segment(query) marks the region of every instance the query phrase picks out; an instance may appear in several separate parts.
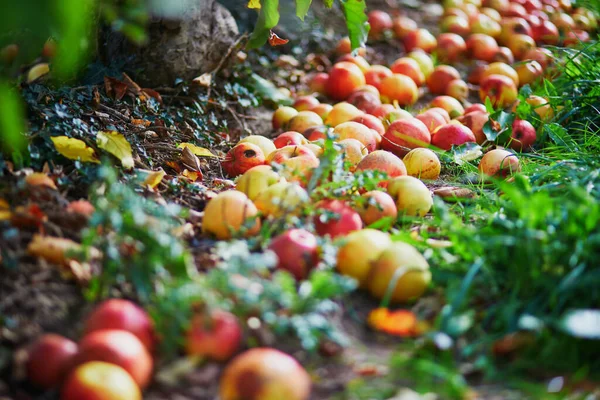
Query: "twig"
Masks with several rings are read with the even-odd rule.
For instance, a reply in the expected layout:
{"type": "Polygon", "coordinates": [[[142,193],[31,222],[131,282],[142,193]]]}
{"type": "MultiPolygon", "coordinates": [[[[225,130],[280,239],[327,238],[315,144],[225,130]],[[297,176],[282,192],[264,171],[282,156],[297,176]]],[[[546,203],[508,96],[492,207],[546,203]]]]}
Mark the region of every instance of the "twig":
{"type": "Polygon", "coordinates": [[[98,107],[102,110],[111,115],[114,117],[121,119],[122,121],[127,123],[131,125],[130,119],[120,112],[103,104],[99,104],[98,107]]]}
{"type": "MultiPolygon", "coordinates": [[[[235,42],[230,46],[225,54],[221,59],[217,65],[210,73],[212,76],[216,76],[216,75],[222,68],[235,49],[248,37],[248,33],[244,33],[244,34],[237,38],[235,42]]],[[[207,92],[207,99],[210,99],[212,86],[212,81],[209,86],[207,92]]]]}

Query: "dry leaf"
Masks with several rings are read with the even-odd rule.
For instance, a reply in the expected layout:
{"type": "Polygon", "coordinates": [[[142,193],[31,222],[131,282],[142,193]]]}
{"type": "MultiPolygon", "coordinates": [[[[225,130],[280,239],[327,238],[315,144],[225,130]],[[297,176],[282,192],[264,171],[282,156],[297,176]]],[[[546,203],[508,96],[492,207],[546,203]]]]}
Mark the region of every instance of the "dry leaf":
{"type": "Polygon", "coordinates": [[[51,263],[69,267],[69,261],[73,259],[66,254],[68,253],[81,251],[81,245],[69,239],[54,237],[49,237],[36,234],[28,245],[27,250],[28,254],[37,257],[43,258],[51,263]]]}
{"type": "Polygon", "coordinates": [[[286,44],[290,41],[289,40],[280,38],[279,36],[272,31],[270,31],[268,40],[269,44],[273,47],[286,44]]]}
{"type": "Polygon", "coordinates": [[[131,122],[132,124],[141,126],[145,127],[149,127],[151,125],[151,121],[150,121],[143,119],[132,119],[131,122]]]}
{"type": "Polygon", "coordinates": [[[185,169],[182,173],[182,175],[193,182],[195,182],[202,179],[203,177],[203,175],[201,171],[190,171],[187,169],[185,169]]]}
{"type": "Polygon", "coordinates": [[[156,91],[152,89],[147,88],[143,88],[140,93],[143,95],[145,95],[147,97],[154,98],[158,103],[162,104],[162,98],[160,94],[156,91]]]}
{"type": "Polygon", "coordinates": [[[142,88],[125,73],[123,73],[123,80],[124,82],[135,95],[139,95],[141,91],[142,93],[142,88]]]}
{"type": "Polygon", "coordinates": [[[25,178],[26,183],[31,186],[43,186],[48,187],[52,189],[57,190],[56,184],[54,182],[49,176],[43,173],[32,173],[25,178]]]}
{"type": "Polygon", "coordinates": [[[148,174],[143,183],[143,184],[148,186],[153,189],[160,184],[160,183],[166,174],[166,173],[162,168],[157,171],[151,171],[141,170],[143,171],[148,173],[148,174]]]}
{"type": "Polygon", "coordinates": [[[49,68],[49,64],[45,63],[41,63],[34,66],[29,70],[27,77],[27,83],[31,83],[35,81],[41,77],[49,73],[50,69],[49,68]]]}
{"type": "Polygon", "coordinates": [[[251,9],[261,9],[261,5],[260,0],[249,0],[247,7],[251,9]]]}
{"type": "Polygon", "coordinates": [[[100,163],[96,156],[94,150],[88,146],[81,140],[64,136],[56,136],[51,138],[56,150],[65,157],[72,160],[79,160],[83,162],[87,162],[100,163]]]}
{"type": "Polygon", "coordinates": [[[108,96],[113,99],[120,100],[124,97],[128,90],[128,86],[126,83],[119,80],[115,78],[105,76],[104,81],[105,91],[108,96]]]}
{"type": "Polygon", "coordinates": [[[134,164],[131,147],[123,135],[115,131],[100,131],[97,135],[97,143],[99,148],[107,151],[119,159],[125,169],[129,169],[133,168],[134,164]]]}
{"type": "Polygon", "coordinates": [[[192,82],[200,86],[206,87],[210,87],[210,86],[212,82],[212,74],[208,73],[205,73],[200,76],[195,78],[194,78],[192,82]]]}
{"type": "Polygon", "coordinates": [[[201,157],[218,157],[215,155],[209,150],[205,148],[197,146],[193,144],[189,143],[182,143],[177,146],[179,148],[185,149],[183,148],[189,148],[194,155],[201,157]]]}
{"type": "Polygon", "coordinates": [[[181,157],[181,161],[185,167],[186,167],[191,170],[196,172],[201,171],[200,167],[200,163],[198,157],[187,147],[186,146],[183,150],[181,157]]]}
{"type": "Polygon", "coordinates": [[[32,204],[28,206],[20,206],[16,208],[11,216],[11,224],[16,227],[20,228],[31,227],[35,227],[41,230],[43,229],[43,224],[48,219],[46,215],[37,204],[32,204]]]}
{"type": "Polygon", "coordinates": [[[1,198],[0,199],[0,221],[9,220],[11,217],[10,207],[8,203],[5,199],[1,198]]]}
{"type": "Polygon", "coordinates": [[[475,193],[469,189],[465,188],[455,187],[443,187],[433,190],[434,195],[441,197],[443,199],[448,199],[473,198],[475,195],[475,193]]]}

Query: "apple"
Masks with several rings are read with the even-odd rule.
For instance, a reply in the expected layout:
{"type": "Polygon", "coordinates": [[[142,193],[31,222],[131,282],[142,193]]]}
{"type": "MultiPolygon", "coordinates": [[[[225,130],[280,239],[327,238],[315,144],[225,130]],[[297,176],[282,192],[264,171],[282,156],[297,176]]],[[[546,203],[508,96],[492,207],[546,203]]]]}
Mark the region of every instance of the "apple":
{"type": "Polygon", "coordinates": [[[324,152],[324,149],[320,146],[314,143],[309,143],[305,145],[303,145],[307,148],[318,158],[321,157],[324,152]]]}
{"type": "Polygon", "coordinates": [[[451,119],[450,115],[446,109],[441,107],[431,107],[424,111],[423,113],[428,113],[430,112],[439,114],[444,120],[447,123],[451,121],[451,119]]]}
{"type": "Polygon", "coordinates": [[[416,49],[421,49],[427,53],[431,53],[435,49],[437,45],[437,41],[435,37],[427,29],[421,28],[414,31],[409,32],[404,36],[403,41],[406,52],[410,52],[416,49]]]}
{"type": "MultiPolygon", "coordinates": [[[[338,55],[340,55],[347,54],[352,52],[351,41],[349,37],[343,37],[343,38],[339,40],[335,50],[338,55]]],[[[360,48],[357,50],[359,55],[365,55],[366,51],[365,48],[360,48]]]]}
{"type": "Polygon", "coordinates": [[[474,133],[467,127],[457,122],[456,123],[452,122],[441,127],[432,135],[432,144],[437,147],[444,150],[450,150],[453,145],[456,146],[469,142],[477,142],[474,133]]]}
{"type": "Polygon", "coordinates": [[[256,234],[260,229],[260,221],[257,216],[258,210],[246,195],[239,191],[226,191],[220,193],[209,201],[206,206],[202,223],[202,229],[204,233],[213,235],[220,240],[227,240],[241,233],[245,236],[250,236],[256,234]]]}
{"type": "Polygon", "coordinates": [[[392,243],[388,248],[384,250],[374,262],[367,280],[367,285],[370,293],[376,298],[381,299],[385,296],[391,283],[396,280],[395,286],[392,288],[391,301],[396,303],[405,302],[418,298],[424,293],[431,281],[431,273],[426,259],[421,255],[417,249],[406,243],[397,241],[392,243]]]}
{"type": "Polygon", "coordinates": [[[501,46],[495,54],[492,60],[494,62],[501,62],[505,64],[510,64],[514,63],[514,57],[513,53],[511,49],[507,47],[501,46]]]}
{"type": "Polygon", "coordinates": [[[445,8],[442,17],[455,16],[459,16],[464,18],[467,19],[469,18],[465,11],[464,11],[458,7],[448,7],[450,8],[445,8]]]}
{"type": "Polygon", "coordinates": [[[532,106],[534,110],[540,117],[541,121],[546,122],[551,121],[554,117],[554,111],[548,100],[542,97],[533,95],[526,99],[526,102],[532,106]]]}
{"type": "Polygon", "coordinates": [[[281,176],[273,170],[271,166],[267,165],[261,165],[252,168],[244,173],[243,175],[236,180],[236,190],[240,191],[247,195],[250,200],[253,200],[268,187],[283,180],[281,176]]]}
{"type": "Polygon", "coordinates": [[[559,12],[560,13],[555,13],[551,15],[550,20],[558,29],[561,33],[565,34],[570,31],[574,30],[576,27],[575,22],[571,16],[565,13],[559,12]]]}
{"type": "Polygon", "coordinates": [[[514,154],[504,149],[494,149],[483,155],[478,167],[482,174],[493,177],[506,177],[520,171],[520,165],[518,157],[514,154]]]}
{"type": "Polygon", "coordinates": [[[399,214],[410,216],[423,216],[427,214],[433,205],[433,198],[428,188],[417,178],[410,176],[400,176],[390,179],[388,182],[387,192],[394,198],[399,214]]]}
{"type": "Polygon", "coordinates": [[[381,101],[388,103],[392,103],[395,101],[401,106],[413,105],[418,99],[418,88],[415,82],[410,77],[399,74],[394,74],[383,79],[381,87],[381,101]]]}
{"type": "Polygon", "coordinates": [[[277,218],[289,215],[296,215],[300,213],[305,205],[309,202],[309,196],[305,189],[296,183],[286,182],[280,182],[270,186],[257,196],[254,202],[258,210],[265,216],[271,216],[277,218]]]}
{"type": "Polygon", "coordinates": [[[404,39],[408,33],[416,31],[418,28],[418,24],[412,19],[408,17],[404,16],[400,16],[393,19],[392,24],[392,28],[397,38],[404,39]]]}
{"type": "Polygon", "coordinates": [[[359,141],[362,145],[366,147],[367,151],[370,152],[376,150],[376,139],[371,129],[362,124],[355,122],[349,121],[336,126],[333,132],[337,136],[339,141],[346,139],[355,139],[359,141]]]}
{"type": "MultiPolygon", "coordinates": [[[[306,137],[307,140],[311,142],[322,139],[326,139],[328,131],[332,129],[325,125],[310,128],[303,132],[303,136],[306,137]]],[[[303,145],[306,146],[306,144],[303,145]]]]}
{"type": "Polygon", "coordinates": [[[528,12],[530,13],[534,11],[535,10],[541,10],[541,9],[543,5],[540,0],[526,0],[523,5],[527,11],[528,12]]]}
{"type": "Polygon", "coordinates": [[[486,14],[480,13],[471,22],[471,32],[475,34],[479,33],[488,35],[494,38],[500,37],[502,30],[501,24],[490,17],[486,14]]]}
{"type": "Polygon", "coordinates": [[[536,41],[537,42],[544,45],[558,45],[560,38],[560,33],[558,28],[555,24],[550,21],[542,21],[541,25],[535,28],[533,32],[533,36],[536,41]]]}
{"type": "Polygon", "coordinates": [[[362,221],[359,214],[343,201],[337,200],[323,200],[316,204],[315,216],[313,220],[317,234],[321,236],[329,236],[334,239],[340,236],[344,236],[354,231],[362,229],[362,221]]]}
{"type": "Polygon", "coordinates": [[[479,33],[477,33],[470,36],[469,37],[466,42],[467,50],[468,53],[471,58],[484,61],[491,62],[498,51],[499,47],[495,39],[491,36],[479,33]]]}
{"type": "Polygon", "coordinates": [[[493,8],[487,7],[485,7],[480,10],[482,15],[483,14],[487,16],[493,20],[499,23],[502,21],[502,16],[500,12],[493,8]]]}
{"type": "Polygon", "coordinates": [[[349,168],[350,172],[354,171],[358,163],[368,154],[368,150],[366,148],[362,143],[355,139],[349,138],[351,139],[345,139],[338,142],[344,155],[344,161],[348,163],[350,167],[349,168]]]}
{"type": "Polygon", "coordinates": [[[116,329],[125,330],[135,335],[144,345],[150,352],[153,352],[156,340],[152,321],[147,313],[140,307],[131,301],[122,299],[111,299],[103,302],[95,308],[93,312],[88,317],[85,324],[85,333],[86,335],[92,332],[107,329],[116,329]]]}
{"type": "Polygon", "coordinates": [[[517,98],[518,93],[517,88],[513,80],[504,75],[491,75],[484,78],[481,83],[479,92],[481,101],[485,102],[486,98],[489,98],[495,108],[503,108],[512,104],[517,98]]]}
{"type": "Polygon", "coordinates": [[[289,120],[288,125],[288,131],[303,132],[312,127],[323,125],[323,121],[319,115],[312,111],[301,111],[289,120]]]}
{"type": "Polygon", "coordinates": [[[277,109],[273,115],[272,120],[272,125],[274,130],[278,130],[283,128],[289,121],[291,119],[298,114],[298,111],[292,107],[282,106],[277,109]]]}
{"type": "Polygon", "coordinates": [[[198,313],[194,315],[191,321],[185,337],[185,345],[186,353],[190,356],[199,356],[218,361],[227,361],[240,349],[242,338],[242,329],[236,316],[224,310],[213,310],[209,313],[198,313]]]}
{"type": "Polygon", "coordinates": [[[269,164],[275,163],[282,166],[280,173],[286,180],[306,184],[312,174],[312,170],[319,166],[319,160],[311,150],[301,145],[299,146],[289,145],[277,150],[271,154],[267,160],[269,164]]]}
{"type": "MultiPolygon", "coordinates": [[[[407,173],[406,168],[402,160],[397,156],[385,150],[376,150],[363,158],[357,166],[356,171],[379,171],[387,174],[388,179],[389,178],[406,175],[407,173]]],[[[381,187],[387,187],[387,181],[383,181],[378,185],[381,187]]]]}
{"type": "Polygon", "coordinates": [[[524,55],[528,51],[536,47],[535,40],[530,36],[522,34],[518,34],[513,36],[508,44],[508,46],[517,60],[522,60],[524,55]]]}
{"type": "Polygon", "coordinates": [[[336,63],[343,62],[349,62],[354,64],[358,66],[359,68],[363,73],[370,68],[370,65],[366,59],[361,56],[357,55],[358,56],[354,56],[351,54],[345,54],[336,60],[336,63]]]}
{"type": "Polygon", "coordinates": [[[268,248],[277,255],[278,259],[277,268],[289,272],[298,280],[306,279],[309,273],[317,264],[319,259],[317,239],[312,233],[302,229],[291,229],[272,239],[268,248]]]}
{"type": "Polygon", "coordinates": [[[318,72],[308,78],[308,86],[311,92],[320,94],[324,94],[326,93],[325,89],[326,83],[329,77],[329,74],[322,72],[318,72]]]}
{"type": "Polygon", "coordinates": [[[360,92],[367,92],[374,95],[379,96],[380,94],[379,89],[372,85],[366,84],[356,89],[353,93],[360,92]]]}
{"type": "Polygon", "coordinates": [[[301,96],[295,99],[293,106],[297,111],[305,111],[309,110],[319,104],[320,104],[319,100],[317,99],[313,96],[308,95],[306,96],[301,96]]]}
{"type": "MultiPolygon", "coordinates": [[[[391,71],[395,74],[399,74],[404,75],[410,77],[414,81],[417,86],[422,86],[425,82],[425,77],[418,63],[414,59],[407,57],[403,57],[396,60],[390,67],[391,71]]],[[[384,90],[384,87],[381,88],[384,90]]]]}
{"type": "Polygon", "coordinates": [[[74,357],[78,351],[78,347],[76,343],[71,340],[59,335],[53,334],[45,334],[37,339],[28,349],[26,366],[28,379],[35,385],[44,389],[50,389],[60,386],[72,364],[74,357]]]}
{"type": "Polygon", "coordinates": [[[344,101],[339,103],[335,104],[327,117],[324,122],[326,125],[334,127],[345,122],[351,121],[353,119],[363,114],[363,112],[353,105],[344,101]]]}
{"type": "Polygon", "coordinates": [[[467,83],[461,79],[456,79],[449,82],[446,89],[446,94],[460,101],[466,101],[468,97],[469,93],[469,88],[467,83]]]}
{"type": "Polygon", "coordinates": [[[275,145],[276,149],[279,149],[286,146],[293,145],[302,145],[307,143],[306,139],[301,133],[293,131],[287,131],[283,133],[273,140],[273,144],[275,145]]]}
{"type": "Polygon", "coordinates": [[[438,36],[436,53],[439,60],[443,62],[454,63],[462,59],[465,55],[467,48],[465,40],[460,35],[453,33],[443,33],[438,36]]]}
{"type": "Polygon", "coordinates": [[[544,48],[537,47],[527,51],[523,56],[523,59],[526,60],[536,61],[542,66],[542,70],[548,67],[553,59],[553,55],[552,52],[544,48]]]}
{"type": "Polygon", "coordinates": [[[267,157],[272,152],[277,149],[276,147],[271,139],[265,137],[260,135],[250,135],[238,141],[238,144],[243,143],[250,143],[255,145],[259,147],[262,151],[264,156],[267,157]]]}
{"type": "Polygon", "coordinates": [[[528,84],[534,83],[542,78],[544,72],[542,66],[536,61],[526,61],[518,64],[515,68],[519,77],[519,84],[522,86],[528,84]]]}
{"type": "Polygon", "coordinates": [[[440,113],[428,110],[420,114],[415,117],[416,118],[425,124],[431,134],[439,127],[450,121],[449,117],[447,122],[444,117],[440,113]]]}
{"type": "Polygon", "coordinates": [[[587,32],[580,30],[573,30],[575,31],[570,31],[565,34],[565,38],[562,44],[567,47],[571,47],[576,46],[581,43],[590,42],[590,36],[587,32]]]}
{"type": "Polygon", "coordinates": [[[382,65],[372,65],[365,73],[365,80],[367,84],[376,87],[379,91],[381,88],[381,82],[384,78],[392,75],[394,73],[390,69],[382,65]]]}
{"type": "Polygon", "coordinates": [[[465,109],[465,114],[456,119],[461,123],[470,129],[473,133],[475,137],[476,142],[480,145],[484,143],[487,139],[483,131],[483,126],[487,123],[489,119],[489,115],[484,106],[484,111],[478,110],[467,112],[465,109]]]}
{"type": "Polygon", "coordinates": [[[465,107],[464,115],[466,115],[472,112],[479,111],[483,112],[487,112],[486,106],[484,104],[480,103],[475,103],[473,104],[472,104],[466,108],[465,107]]]}
{"type": "Polygon", "coordinates": [[[407,153],[403,160],[407,170],[407,174],[420,179],[433,180],[438,179],[441,171],[441,164],[439,159],[435,153],[429,149],[425,148],[416,148],[407,153]]]}
{"type": "Polygon", "coordinates": [[[464,113],[464,108],[460,102],[456,99],[446,95],[438,96],[433,99],[430,104],[430,107],[441,108],[447,111],[448,115],[452,118],[456,118],[464,113]]]}
{"type": "Polygon", "coordinates": [[[361,287],[366,287],[367,281],[366,281],[370,271],[372,262],[374,262],[384,250],[392,244],[389,234],[375,229],[363,229],[363,230],[352,232],[345,237],[343,244],[338,250],[336,268],[342,274],[356,279],[361,287]]]}
{"type": "Polygon", "coordinates": [[[471,69],[467,78],[467,82],[471,84],[478,85],[479,85],[481,80],[484,73],[487,69],[489,64],[480,62],[476,62],[472,68],[471,69]]]}
{"type": "Polygon", "coordinates": [[[308,400],[311,390],[311,378],[301,365],[292,357],[278,350],[270,348],[253,348],[235,357],[225,368],[221,376],[219,390],[219,400],[237,400],[247,398],[266,400],[308,400]]]}
{"type": "Polygon", "coordinates": [[[396,110],[396,106],[395,108],[394,105],[390,104],[383,104],[369,112],[369,116],[370,115],[374,116],[380,119],[384,119],[388,114],[396,110]]]}
{"type": "Polygon", "coordinates": [[[449,82],[456,79],[460,79],[460,73],[454,67],[447,65],[440,65],[436,67],[427,80],[427,85],[429,89],[432,94],[445,94],[449,82]]]}
{"type": "Polygon", "coordinates": [[[510,0],[485,0],[484,3],[485,6],[493,9],[498,11],[498,12],[502,14],[507,11],[510,4],[510,0]]]}
{"type": "Polygon", "coordinates": [[[152,356],[140,340],[133,334],[127,331],[121,330],[101,330],[89,333],[79,342],[79,351],[73,361],[73,366],[76,367],[91,361],[99,361],[108,362],[120,366],[128,372],[140,388],[143,389],[149,384],[152,376],[153,362],[152,356]]]}
{"type": "Polygon", "coordinates": [[[362,124],[371,129],[376,131],[380,135],[384,135],[385,131],[384,125],[380,119],[370,114],[365,114],[358,116],[351,121],[356,122],[362,124]]]}
{"type": "Polygon", "coordinates": [[[325,89],[328,96],[336,101],[344,100],[357,88],[363,85],[366,83],[363,71],[354,63],[345,61],[334,64],[329,73],[329,78],[327,81],[325,89]]]}
{"type": "Polygon", "coordinates": [[[407,57],[414,59],[418,63],[420,68],[426,79],[427,79],[434,69],[434,64],[432,59],[430,55],[423,51],[419,49],[408,53],[407,57]]]}
{"type": "Polygon", "coordinates": [[[397,208],[394,199],[386,193],[381,191],[376,190],[364,193],[361,197],[362,201],[357,209],[365,225],[368,226],[384,218],[390,218],[395,219],[397,216],[397,208]]]}
{"type": "Polygon", "coordinates": [[[0,51],[0,59],[4,64],[9,65],[16,59],[19,53],[19,46],[16,44],[10,44],[3,47],[0,51]]]}
{"type": "Polygon", "coordinates": [[[105,400],[142,400],[142,395],[139,387],[126,369],[112,363],[97,361],[92,361],[81,365],[72,372],[66,381],[61,391],[61,400],[86,400],[90,399],[105,400]]]}
{"type": "Polygon", "coordinates": [[[379,39],[385,31],[391,30],[393,26],[392,19],[389,14],[383,11],[379,10],[374,10],[368,13],[368,21],[370,28],[368,34],[370,38],[379,39]]]}
{"type": "Polygon", "coordinates": [[[257,146],[251,143],[239,143],[231,149],[229,151],[221,163],[222,168],[229,177],[235,177],[242,174],[254,166],[265,164],[265,157],[260,147],[257,146]]]}
{"type": "Polygon", "coordinates": [[[440,23],[441,30],[444,32],[449,32],[457,34],[463,36],[467,36],[470,32],[470,24],[467,18],[462,16],[455,15],[451,15],[443,18],[440,23]]]}
{"type": "Polygon", "coordinates": [[[333,108],[333,106],[329,104],[323,103],[321,103],[309,110],[315,113],[320,116],[322,120],[325,120],[333,108]]]}
{"type": "Polygon", "coordinates": [[[512,132],[511,139],[509,143],[510,148],[517,151],[526,151],[530,150],[535,143],[537,138],[536,131],[534,127],[530,122],[526,120],[516,119],[512,125],[512,132]]]}
{"type": "Polygon", "coordinates": [[[347,102],[355,106],[360,110],[367,113],[381,105],[381,102],[379,92],[374,93],[368,90],[356,90],[348,97],[347,102]]]}
{"type": "Polygon", "coordinates": [[[515,3],[511,3],[508,8],[504,14],[507,17],[519,17],[523,18],[527,16],[528,14],[527,10],[522,5],[515,3]]]}
{"type": "Polygon", "coordinates": [[[513,18],[505,18],[502,25],[502,32],[499,39],[502,44],[508,44],[513,36],[519,34],[524,34],[529,36],[533,36],[533,31],[530,25],[524,18],[515,17],[513,18]]]}
{"type": "Polygon", "coordinates": [[[382,148],[399,156],[404,156],[409,150],[414,148],[428,146],[431,141],[431,135],[426,125],[418,119],[414,118],[404,119],[395,121],[389,126],[383,137],[382,148]]]}
{"type": "Polygon", "coordinates": [[[513,81],[515,86],[518,87],[519,85],[519,81],[518,74],[514,68],[509,65],[505,63],[499,62],[494,62],[489,65],[482,75],[482,80],[487,77],[494,75],[503,75],[509,78],[513,81]]]}

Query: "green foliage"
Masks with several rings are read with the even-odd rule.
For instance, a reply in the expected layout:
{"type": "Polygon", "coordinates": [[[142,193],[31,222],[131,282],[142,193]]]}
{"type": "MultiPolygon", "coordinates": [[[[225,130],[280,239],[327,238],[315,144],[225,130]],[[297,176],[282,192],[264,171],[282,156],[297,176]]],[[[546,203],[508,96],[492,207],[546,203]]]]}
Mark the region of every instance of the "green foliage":
{"type": "MultiPolygon", "coordinates": [[[[351,41],[352,49],[357,49],[365,45],[370,27],[367,21],[366,10],[366,1],[362,0],[339,0],[340,6],[345,19],[349,35],[351,41]]],[[[279,0],[260,0],[261,7],[255,27],[248,44],[249,48],[257,48],[262,46],[267,42],[271,30],[276,27],[279,21],[279,0]]],[[[296,0],[296,14],[299,19],[303,20],[307,14],[313,0],[296,0]]],[[[325,5],[330,8],[333,6],[333,0],[324,0],[325,5]]]]}
{"type": "Polygon", "coordinates": [[[2,132],[1,151],[6,154],[11,154],[13,162],[18,166],[23,165],[23,158],[27,156],[26,152],[27,144],[24,134],[25,130],[24,119],[24,113],[22,101],[16,90],[7,83],[0,81],[0,117],[0,132],[2,132]]]}
{"type": "Polygon", "coordinates": [[[90,222],[90,227],[83,233],[83,244],[89,254],[92,247],[102,252],[102,271],[91,283],[87,292],[88,297],[92,299],[106,297],[112,288],[123,285],[121,289],[133,291],[142,302],[146,303],[161,286],[173,279],[181,279],[187,277],[192,265],[190,256],[184,245],[176,236],[173,231],[180,223],[181,209],[174,205],[162,206],[137,194],[130,186],[117,180],[116,172],[108,167],[102,167],[99,172],[101,181],[95,185],[91,193],[91,198],[96,210],[90,222]]]}

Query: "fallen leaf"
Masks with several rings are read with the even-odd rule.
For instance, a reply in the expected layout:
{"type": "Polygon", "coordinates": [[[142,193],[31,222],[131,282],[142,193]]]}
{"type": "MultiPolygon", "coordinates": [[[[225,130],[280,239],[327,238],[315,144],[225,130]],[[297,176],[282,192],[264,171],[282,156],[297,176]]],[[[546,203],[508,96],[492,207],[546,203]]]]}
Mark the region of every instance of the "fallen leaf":
{"type": "Polygon", "coordinates": [[[115,78],[105,76],[104,81],[105,91],[108,96],[113,99],[120,100],[124,97],[128,90],[128,86],[126,83],[115,78]]]}
{"type": "Polygon", "coordinates": [[[203,87],[210,87],[210,86],[212,82],[212,74],[209,73],[205,73],[200,76],[193,79],[193,83],[203,87]]]}
{"type": "Polygon", "coordinates": [[[32,204],[28,206],[20,206],[16,208],[14,212],[11,216],[11,224],[16,227],[22,228],[29,227],[36,227],[40,230],[43,226],[43,224],[48,219],[46,215],[37,204],[32,204]]]}
{"type": "Polygon", "coordinates": [[[187,169],[185,169],[182,173],[181,175],[185,177],[191,181],[194,182],[198,181],[200,178],[200,181],[203,177],[203,174],[199,171],[190,171],[187,169]]]}
{"type": "Polygon", "coordinates": [[[11,214],[10,207],[8,203],[5,199],[1,198],[0,199],[0,221],[8,220],[11,218],[11,214]]]}
{"type": "Polygon", "coordinates": [[[91,147],[87,146],[85,142],[81,140],[64,136],[56,136],[50,138],[54,144],[55,148],[60,154],[69,159],[85,162],[99,163],[94,151],[91,147]]]}
{"type": "Polygon", "coordinates": [[[124,168],[129,169],[133,168],[134,164],[131,147],[123,135],[115,131],[100,131],[97,135],[97,143],[99,148],[105,150],[118,158],[121,162],[124,168]]]}
{"type": "Polygon", "coordinates": [[[177,173],[181,172],[181,168],[178,162],[174,161],[167,161],[166,164],[168,166],[175,170],[177,173]]]}
{"type": "Polygon", "coordinates": [[[154,99],[159,103],[162,104],[162,98],[160,94],[156,91],[152,89],[146,88],[145,88],[141,90],[141,94],[154,99]]]}
{"type": "Polygon", "coordinates": [[[181,157],[181,161],[185,167],[186,167],[191,170],[196,172],[201,171],[200,166],[200,162],[197,156],[187,147],[186,146],[183,150],[181,157]]]}
{"type": "Polygon", "coordinates": [[[455,187],[443,187],[433,190],[433,194],[440,197],[445,200],[459,199],[464,198],[473,198],[475,195],[475,193],[469,189],[465,188],[455,187]]]}
{"type": "Polygon", "coordinates": [[[134,94],[139,95],[141,91],[142,93],[142,88],[132,79],[125,73],[123,71],[123,80],[124,82],[134,94]]]}
{"type": "Polygon", "coordinates": [[[43,76],[49,73],[50,69],[49,68],[49,64],[45,63],[41,63],[34,66],[30,69],[27,75],[27,83],[31,83],[37,80],[43,76]]]}
{"type": "Polygon", "coordinates": [[[249,0],[247,7],[251,9],[261,9],[261,5],[260,0],[249,0]]]}
{"type": "Polygon", "coordinates": [[[380,307],[371,311],[368,316],[367,322],[373,329],[387,333],[391,335],[406,337],[414,336],[416,332],[417,322],[417,318],[413,312],[406,310],[400,310],[390,311],[389,309],[380,307]]]}
{"type": "Polygon", "coordinates": [[[209,150],[205,148],[197,146],[193,144],[189,143],[182,143],[177,146],[177,147],[182,149],[187,148],[195,155],[201,157],[218,157],[215,155],[209,150]]]}
{"type": "Polygon", "coordinates": [[[268,40],[271,47],[287,44],[290,40],[281,38],[276,34],[272,31],[270,31],[268,40]]]}
{"type": "Polygon", "coordinates": [[[143,183],[143,184],[148,186],[153,189],[160,184],[160,183],[166,174],[166,173],[162,168],[157,171],[144,171],[148,173],[148,174],[143,183]]]}
{"type": "Polygon", "coordinates": [[[57,190],[55,182],[47,175],[43,173],[32,173],[25,178],[26,183],[31,186],[43,186],[48,187],[52,189],[57,190]]]}
{"type": "Polygon", "coordinates": [[[132,124],[141,126],[148,127],[151,125],[151,121],[150,121],[143,119],[132,119],[131,122],[132,124]]]}
{"type": "Polygon", "coordinates": [[[28,254],[36,257],[40,257],[51,263],[68,266],[68,262],[73,258],[67,255],[67,254],[81,251],[81,245],[70,239],[44,236],[36,234],[28,245],[27,250],[28,254]]]}

